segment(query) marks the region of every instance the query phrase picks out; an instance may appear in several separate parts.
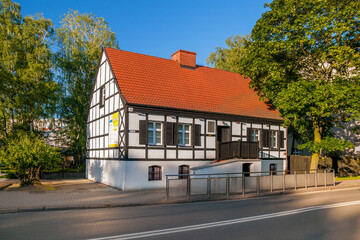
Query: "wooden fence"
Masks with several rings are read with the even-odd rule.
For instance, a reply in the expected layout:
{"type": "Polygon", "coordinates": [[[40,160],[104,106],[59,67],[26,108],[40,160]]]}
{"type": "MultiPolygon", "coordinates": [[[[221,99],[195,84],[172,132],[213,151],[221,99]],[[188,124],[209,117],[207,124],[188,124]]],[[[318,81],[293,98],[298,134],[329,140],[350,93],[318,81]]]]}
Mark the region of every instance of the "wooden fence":
{"type": "MultiPolygon", "coordinates": [[[[309,172],[310,170],[311,156],[304,156],[296,155],[292,155],[290,156],[289,167],[290,173],[293,174],[295,170],[296,171],[300,171],[300,170],[309,172]]],[[[332,159],[328,157],[323,158],[325,159],[319,161],[319,168],[332,168],[332,159]]]]}

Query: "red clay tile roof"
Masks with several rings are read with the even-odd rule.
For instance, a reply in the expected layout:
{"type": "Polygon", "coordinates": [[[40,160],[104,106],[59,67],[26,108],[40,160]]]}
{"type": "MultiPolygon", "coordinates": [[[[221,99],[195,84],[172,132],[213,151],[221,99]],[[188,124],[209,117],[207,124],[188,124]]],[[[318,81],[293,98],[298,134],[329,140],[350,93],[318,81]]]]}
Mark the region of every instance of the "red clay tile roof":
{"type": "Polygon", "coordinates": [[[234,73],[202,66],[196,66],[196,70],[182,68],[178,62],[172,60],[119,50],[109,48],[105,48],[109,61],[119,85],[121,92],[123,96],[129,104],[138,104],[190,110],[210,112],[224,114],[256,117],[281,120],[278,111],[270,109],[269,105],[260,101],[258,96],[249,86],[250,79],[246,79],[241,75],[234,73]]]}

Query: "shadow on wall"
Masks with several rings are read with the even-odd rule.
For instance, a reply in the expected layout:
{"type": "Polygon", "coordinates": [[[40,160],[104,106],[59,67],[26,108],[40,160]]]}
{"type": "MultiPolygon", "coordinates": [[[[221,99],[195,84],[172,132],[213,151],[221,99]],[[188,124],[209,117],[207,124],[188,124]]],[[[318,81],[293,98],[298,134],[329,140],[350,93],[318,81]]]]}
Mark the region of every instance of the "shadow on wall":
{"type": "Polygon", "coordinates": [[[121,166],[125,163],[121,162],[120,161],[120,166],[116,167],[112,167],[109,172],[110,172],[110,176],[111,176],[109,180],[112,184],[113,182],[113,186],[119,189],[122,189],[123,186],[121,185],[123,181],[122,176],[123,178],[123,171],[121,170],[123,166],[121,166]]]}
{"type": "Polygon", "coordinates": [[[96,159],[90,167],[90,173],[89,173],[92,180],[98,182],[102,182],[103,178],[103,167],[101,163],[101,161],[97,160],[96,159]]]}
{"type": "Polygon", "coordinates": [[[104,180],[103,184],[104,183],[121,190],[123,190],[123,184],[124,178],[123,180],[124,174],[123,176],[124,170],[124,166],[125,168],[124,162],[115,160],[111,160],[105,162],[108,164],[104,164],[103,168],[104,180]]]}

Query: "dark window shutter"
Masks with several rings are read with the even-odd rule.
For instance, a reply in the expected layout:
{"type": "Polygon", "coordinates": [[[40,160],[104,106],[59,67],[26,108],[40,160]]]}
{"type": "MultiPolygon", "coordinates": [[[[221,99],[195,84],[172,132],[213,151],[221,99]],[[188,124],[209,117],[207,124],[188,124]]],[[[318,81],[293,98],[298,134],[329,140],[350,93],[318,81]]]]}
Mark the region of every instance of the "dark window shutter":
{"type": "Polygon", "coordinates": [[[174,127],[175,123],[167,122],[166,125],[166,145],[174,145],[174,127]]]}
{"type": "Polygon", "coordinates": [[[265,147],[269,147],[270,143],[270,133],[269,135],[270,131],[268,130],[262,130],[262,146],[265,147]]]}
{"type": "Polygon", "coordinates": [[[278,136],[279,142],[278,146],[281,148],[282,148],[286,147],[284,145],[284,131],[280,131],[279,134],[279,138],[278,136]]]}
{"type": "Polygon", "coordinates": [[[140,120],[139,127],[139,144],[147,144],[147,121],[145,120],[140,120]]]}
{"type": "Polygon", "coordinates": [[[251,142],[251,128],[247,128],[247,142],[251,142]]]}
{"type": "Polygon", "coordinates": [[[174,124],[173,127],[173,141],[174,145],[178,145],[178,124],[174,124]]]}
{"type": "Polygon", "coordinates": [[[194,128],[194,140],[193,142],[195,146],[201,146],[201,125],[197,124],[196,124],[194,128]]]}

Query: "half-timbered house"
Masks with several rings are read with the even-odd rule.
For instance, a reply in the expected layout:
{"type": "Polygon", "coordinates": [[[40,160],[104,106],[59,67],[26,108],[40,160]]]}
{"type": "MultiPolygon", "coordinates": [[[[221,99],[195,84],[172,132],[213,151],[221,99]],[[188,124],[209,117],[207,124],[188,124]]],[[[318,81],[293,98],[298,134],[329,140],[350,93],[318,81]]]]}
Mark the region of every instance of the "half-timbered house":
{"type": "Polygon", "coordinates": [[[108,48],[103,48],[91,96],[87,125],[87,148],[86,175],[89,179],[107,184],[124,190],[165,187],[165,175],[170,174],[185,174],[190,172],[203,171],[217,166],[223,171],[267,171],[284,170],[286,166],[286,128],[282,127],[282,119],[272,105],[259,101],[258,95],[248,86],[250,80],[238,74],[217,69],[196,65],[196,53],[182,50],[177,51],[168,59],[108,48]],[[231,162],[231,169],[224,167],[226,161],[231,162]]]}

